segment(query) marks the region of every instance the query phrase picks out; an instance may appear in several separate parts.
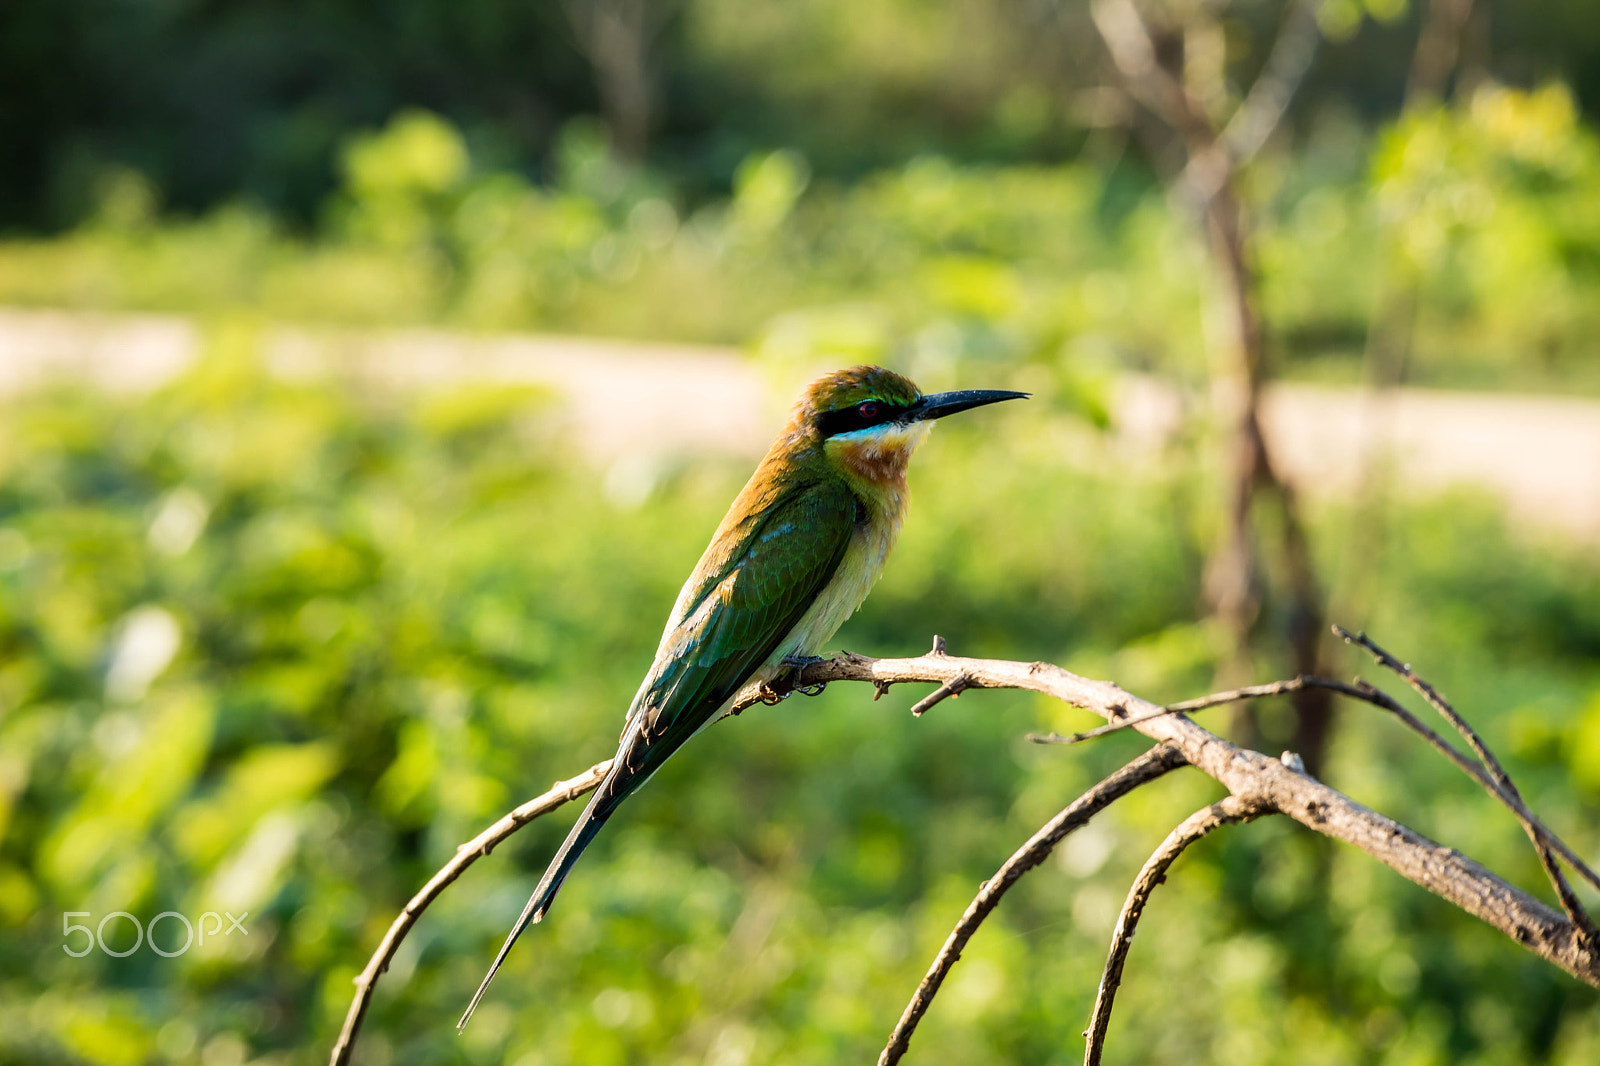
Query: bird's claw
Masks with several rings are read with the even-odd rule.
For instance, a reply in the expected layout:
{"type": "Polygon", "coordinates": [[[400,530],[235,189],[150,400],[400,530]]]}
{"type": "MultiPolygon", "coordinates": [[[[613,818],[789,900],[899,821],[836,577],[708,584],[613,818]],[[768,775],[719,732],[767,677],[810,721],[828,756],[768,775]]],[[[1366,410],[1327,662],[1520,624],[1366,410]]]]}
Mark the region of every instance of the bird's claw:
{"type": "MultiPolygon", "coordinates": [[[[824,657],[803,655],[786,656],[782,663],[791,669],[791,681],[797,680],[807,667],[828,661],[824,657]]],[[[793,684],[792,691],[796,691],[807,696],[817,696],[826,688],[826,682],[818,682],[810,685],[793,684]]]]}
{"type": "Polygon", "coordinates": [[[827,661],[824,657],[792,655],[784,658],[780,664],[789,669],[782,681],[783,687],[781,691],[769,682],[763,682],[758,688],[759,698],[768,705],[774,705],[796,692],[809,696],[819,695],[824,689],[827,683],[821,682],[810,685],[803,685],[794,683],[807,667],[827,661]]]}
{"type": "Polygon", "coordinates": [[[761,685],[757,691],[759,700],[769,706],[778,704],[796,693],[814,697],[821,694],[826,689],[826,682],[819,682],[813,685],[795,686],[779,691],[766,684],[761,685]]]}

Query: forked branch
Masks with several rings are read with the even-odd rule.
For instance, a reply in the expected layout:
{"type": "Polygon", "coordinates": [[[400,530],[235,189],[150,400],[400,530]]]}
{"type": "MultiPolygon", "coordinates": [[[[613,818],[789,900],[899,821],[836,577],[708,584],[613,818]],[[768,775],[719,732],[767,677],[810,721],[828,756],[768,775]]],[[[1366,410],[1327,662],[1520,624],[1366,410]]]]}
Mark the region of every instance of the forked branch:
{"type": "MultiPolygon", "coordinates": [[[[1071,734],[1029,734],[1029,739],[1037,743],[1072,745],[1132,728],[1145,721],[1173,714],[1184,714],[1236,702],[1288,694],[1318,687],[1387,710],[1515,814],[1540,852],[1541,862],[1568,914],[1582,929],[1589,921],[1558,868],[1545,861],[1545,850],[1559,854],[1583,879],[1600,891],[1600,876],[1532,813],[1476,732],[1451,709],[1448,717],[1469,735],[1469,743],[1489,758],[1481,765],[1474,763],[1387,693],[1358,678],[1350,684],[1325,678],[1303,675],[1292,679],[1240,688],[1168,705],[1136,718],[1121,717],[1101,726],[1071,734]],[[1505,782],[1503,787],[1493,775],[1490,760],[1505,782]]],[[[1353,636],[1337,625],[1333,630],[1351,642],[1375,650],[1381,664],[1389,666],[1383,657],[1409,671],[1363,635],[1353,636]]],[[[1431,700],[1443,700],[1433,688],[1417,677],[1418,691],[1431,700]]]]}
{"type": "Polygon", "coordinates": [[[1481,737],[1434,687],[1414,673],[1409,665],[1401,662],[1362,633],[1353,634],[1336,624],[1333,631],[1344,640],[1364,648],[1382,665],[1402,678],[1456,729],[1478,757],[1488,776],[1488,782],[1479,774],[1473,774],[1515,814],[1533,844],[1543,869],[1557,893],[1565,913],[1585,935],[1591,947],[1600,947],[1600,933],[1581,905],[1552,853],[1552,848],[1558,848],[1576,871],[1595,887],[1600,889],[1600,877],[1575,855],[1532,814],[1504,768],[1481,737]]]}
{"type": "MultiPolygon", "coordinates": [[[[1096,713],[1119,728],[1132,728],[1159,744],[1074,801],[1030,838],[982,887],[923,978],[880,1057],[880,1064],[895,1063],[906,1051],[912,1032],[978,926],[1019,878],[1041,861],[1061,839],[1117,798],[1178,766],[1190,764],[1228,788],[1231,797],[1189,818],[1152,856],[1125,906],[1090,1030],[1090,1062],[1097,1061],[1096,1025],[1100,1042],[1132,931],[1151,889],[1186,844],[1216,826],[1276,811],[1314,831],[1355,846],[1441,898],[1474,915],[1576,978],[1600,988],[1600,958],[1589,921],[1554,864],[1557,854],[1597,887],[1600,878],[1535,817],[1482,741],[1436,691],[1364,637],[1350,637],[1396,669],[1464,733],[1484,764],[1473,762],[1385,694],[1371,686],[1305,678],[1218,694],[1164,709],[1108,683],[1084,678],[1051,664],[975,659],[947,655],[941,641],[930,654],[910,659],[876,659],[850,654],[805,664],[773,687],[743,693],[732,711],[836,681],[868,682],[880,696],[890,685],[908,682],[933,683],[949,695],[961,689],[1008,688],[1037,692],[1096,713]],[[1515,812],[1534,841],[1569,914],[1563,915],[1453,849],[1442,847],[1305,774],[1290,752],[1281,760],[1237,746],[1196,724],[1184,713],[1227,702],[1302,689],[1316,685],[1371,703],[1394,713],[1515,812]]],[[[423,910],[473,862],[529,822],[594,789],[609,768],[609,759],[515,809],[468,843],[404,906],[356,982],[356,992],[331,1058],[331,1066],[347,1063],[377,981],[423,910]]]]}
{"type": "Polygon", "coordinates": [[[878,1061],[879,1066],[890,1066],[899,1061],[908,1048],[911,1036],[969,939],[1011,886],[1045,859],[1062,839],[1083,825],[1116,799],[1184,764],[1184,758],[1172,747],[1160,745],[1146,752],[1088,790],[1050,820],[1007,860],[997,873],[986,881],[947,939],[907,1005],[878,1061]]]}

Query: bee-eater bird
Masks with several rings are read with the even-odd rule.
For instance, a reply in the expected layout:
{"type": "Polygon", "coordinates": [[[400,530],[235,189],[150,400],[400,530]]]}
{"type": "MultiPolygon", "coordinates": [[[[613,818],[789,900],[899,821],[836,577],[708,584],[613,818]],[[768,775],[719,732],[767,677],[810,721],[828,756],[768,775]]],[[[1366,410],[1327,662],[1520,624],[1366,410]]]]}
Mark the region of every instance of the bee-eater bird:
{"type": "Polygon", "coordinates": [[[514,942],[529,923],[540,922],[574,864],[614,811],[693,735],[721,716],[744,687],[769,682],[816,654],[860,604],[878,578],[902,524],[908,501],[906,473],[909,460],[937,418],[994,402],[1027,397],[1025,392],[969,390],[924,395],[908,378],[876,366],[859,366],[831,373],[811,383],[793,409],[792,416],[726,514],[672,609],[653,662],[632,702],[612,767],[547,869],[457,1026],[464,1027],[514,942]]]}

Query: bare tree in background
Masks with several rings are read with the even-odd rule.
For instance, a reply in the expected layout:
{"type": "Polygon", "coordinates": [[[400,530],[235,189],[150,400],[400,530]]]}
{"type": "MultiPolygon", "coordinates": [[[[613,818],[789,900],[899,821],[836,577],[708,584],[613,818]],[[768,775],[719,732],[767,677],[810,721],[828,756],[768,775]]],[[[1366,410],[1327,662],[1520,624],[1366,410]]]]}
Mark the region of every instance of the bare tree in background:
{"type": "MultiPolygon", "coordinates": [[[[1237,685],[1252,672],[1253,646],[1262,618],[1269,569],[1282,575],[1281,603],[1294,670],[1306,675],[1318,672],[1326,611],[1297,500],[1275,467],[1260,425],[1260,405],[1268,370],[1247,208],[1238,191],[1239,170],[1272,136],[1313,59],[1321,37],[1312,3],[1302,0],[1289,4],[1281,29],[1263,69],[1237,106],[1229,107],[1225,37],[1218,4],[1171,3],[1154,12],[1142,10],[1131,0],[1093,0],[1090,13],[1113,61],[1119,85],[1170,129],[1183,162],[1172,191],[1193,211],[1216,269],[1216,313],[1223,345],[1213,374],[1227,427],[1226,522],[1204,576],[1208,605],[1230,635],[1231,652],[1219,675],[1219,684],[1237,685]],[[1261,504],[1270,505],[1275,515],[1276,567],[1266,566],[1261,504]]],[[[1294,695],[1297,728],[1292,742],[1314,774],[1322,763],[1333,708],[1327,692],[1307,689],[1294,695]]],[[[1260,740],[1254,712],[1243,704],[1234,726],[1246,743],[1260,740]]]]}
{"type": "Polygon", "coordinates": [[[1441,100],[1449,78],[1456,67],[1462,50],[1462,39],[1474,8],[1473,0],[1430,0],[1408,78],[1406,94],[1406,110],[1441,100]]]}
{"type": "Polygon", "coordinates": [[[613,151],[622,159],[636,163],[644,159],[655,114],[657,89],[654,51],[657,40],[679,7],[677,0],[566,0],[566,6],[579,48],[592,64],[613,151]]]}

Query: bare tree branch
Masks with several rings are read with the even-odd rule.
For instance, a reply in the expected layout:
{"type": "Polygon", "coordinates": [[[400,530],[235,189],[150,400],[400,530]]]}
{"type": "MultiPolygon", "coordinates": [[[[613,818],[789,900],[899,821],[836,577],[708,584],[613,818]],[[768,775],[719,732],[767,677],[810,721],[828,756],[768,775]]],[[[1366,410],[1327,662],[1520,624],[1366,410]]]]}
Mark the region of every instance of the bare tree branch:
{"type": "Polygon", "coordinates": [[[420,915],[448,885],[457,879],[465,869],[523,826],[596,788],[610,769],[611,762],[609,758],[572,778],[557,782],[545,793],[520,805],[468,842],[458,847],[455,856],[431,878],[405,906],[393,922],[363,971],[354,980],[356,991],[337,1041],[330,1056],[330,1066],[344,1066],[349,1060],[355,1040],[369,1005],[376,982],[389,965],[400,944],[420,915]]]}
{"type": "Polygon", "coordinates": [[[1143,19],[1131,0],[1092,0],[1090,7],[1091,18],[1100,33],[1129,93],[1180,133],[1210,141],[1215,133],[1202,116],[1200,108],[1190,100],[1185,86],[1159,63],[1155,44],[1143,19]]]}
{"type": "Polygon", "coordinates": [[[879,1066],[891,1066],[899,1061],[908,1048],[913,1032],[973,933],[996,906],[1005,892],[1030,870],[1039,865],[1062,839],[1083,825],[1116,799],[1184,764],[1184,758],[1170,746],[1158,745],[1122,767],[1072,802],[1030,837],[982,887],[946,940],[902,1014],[878,1060],[879,1066]]]}
{"type": "Polygon", "coordinates": [[[1144,908],[1155,888],[1164,881],[1167,871],[1185,849],[1217,828],[1250,820],[1273,812],[1273,808],[1263,802],[1235,795],[1231,795],[1194,813],[1177,826],[1153,852],[1135,879],[1117,920],[1107,960],[1098,989],[1089,1027],[1086,1031],[1085,1066],[1096,1066],[1100,1063],[1114,998],[1121,981],[1125,961],[1144,908]]]}
{"type": "Polygon", "coordinates": [[[1462,35],[1473,11],[1473,0],[1430,0],[1422,29],[1415,51],[1406,89],[1406,104],[1408,108],[1432,104],[1438,100],[1459,55],[1462,35]]]}
{"type": "MultiPolygon", "coordinates": [[[[1159,713],[1164,709],[1128,693],[1109,682],[1095,681],[1043,662],[1025,663],[942,655],[890,660],[847,655],[800,668],[786,683],[809,686],[840,680],[861,681],[879,685],[909,682],[942,683],[964,673],[972,688],[1013,688],[1045,694],[1109,719],[1144,718],[1132,728],[1153,740],[1172,744],[1195,767],[1238,795],[1263,802],[1316,832],[1355,846],[1423,888],[1480,919],[1573,976],[1600,988],[1600,957],[1575,922],[1455,850],[1441,846],[1279,760],[1233,744],[1181,715],[1159,713]]],[[[755,693],[740,695],[745,706],[757,700],[755,693]]]]}
{"type": "Polygon", "coordinates": [[[637,164],[644,159],[657,102],[655,48],[657,40],[677,8],[678,0],[566,0],[565,4],[578,48],[592,63],[613,150],[622,158],[637,164]]]}

